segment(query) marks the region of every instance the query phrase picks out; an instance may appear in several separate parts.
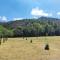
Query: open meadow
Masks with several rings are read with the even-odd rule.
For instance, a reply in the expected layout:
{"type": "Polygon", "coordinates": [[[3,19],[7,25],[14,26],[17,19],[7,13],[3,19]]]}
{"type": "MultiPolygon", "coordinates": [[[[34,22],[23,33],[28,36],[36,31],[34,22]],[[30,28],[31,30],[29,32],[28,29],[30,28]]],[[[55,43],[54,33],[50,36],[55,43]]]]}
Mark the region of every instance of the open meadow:
{"type": "Polygon", "coordinates": [[[52,37],[27,37],[27,39],[25,38],[8,38],[8,39],[4,44],[3,42],[0,46],[0,60],[60,60],[60,36],[52,36],[54,37],[50,36],[52,37]],[[48,51],[44,49],[46,44],[48,43],[49,45],[49,50],[48,51]],[[32,43],[31,41],[32,39],[32,43]]]}

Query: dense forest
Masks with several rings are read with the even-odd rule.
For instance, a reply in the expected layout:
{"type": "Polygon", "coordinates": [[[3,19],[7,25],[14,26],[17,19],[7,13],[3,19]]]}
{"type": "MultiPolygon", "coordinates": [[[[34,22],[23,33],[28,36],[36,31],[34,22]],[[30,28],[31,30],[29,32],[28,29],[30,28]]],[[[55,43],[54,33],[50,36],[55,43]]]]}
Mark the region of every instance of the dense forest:
{"type": "Polygon", "coordinates": [[[26,19],[13,21],[7,22],[2,22],[4,23],[0,22],[0,38],[1,36],[6,37],[33,37],[37,36],[35,37],[40,36],[60,36],[60,19],[53,18],[45,17],[41,17],[37,19],[26,19]]]}

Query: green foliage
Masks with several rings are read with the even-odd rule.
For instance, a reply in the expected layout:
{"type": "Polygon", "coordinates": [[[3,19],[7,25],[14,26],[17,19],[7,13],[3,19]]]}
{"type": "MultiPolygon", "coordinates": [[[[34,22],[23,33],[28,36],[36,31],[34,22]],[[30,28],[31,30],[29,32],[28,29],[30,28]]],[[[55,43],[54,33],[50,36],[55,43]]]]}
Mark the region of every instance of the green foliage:
{"type": "Polygon", "coordinates": [[[42,18],[36,19],[26,19],[15,21],[9,22],[5,24],[0,25],[0,38],[1,36],[6,37],[4,36],[13,37],[25,37],[29,36],[27,37],[32,36],[47,36],[45,35],[49,36],[60,35],[60,21],[52,18],[40,17],[42,18]]]}

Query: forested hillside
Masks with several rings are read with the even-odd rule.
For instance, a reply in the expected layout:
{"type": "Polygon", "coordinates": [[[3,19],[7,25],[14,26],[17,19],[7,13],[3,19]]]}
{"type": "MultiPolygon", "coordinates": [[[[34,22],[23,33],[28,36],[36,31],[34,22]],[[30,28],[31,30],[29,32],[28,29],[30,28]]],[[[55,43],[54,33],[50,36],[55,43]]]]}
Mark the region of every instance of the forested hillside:
{"type": "Polygon", "coordinates": [[[12,21],[5,23],[0,23],[0,36],[4,36],[13,37],[24,37],[29,36],[27,37],[33,36],[31,37],[35,36],[33,37],[38,36],[47,36],[45,35],[50,36],[56,36],[54,35],[59,36],[60,36],[60,19],[53,18],[45,17],[41,17],[37,19],[26,19],[20,20],[12,21]]]}

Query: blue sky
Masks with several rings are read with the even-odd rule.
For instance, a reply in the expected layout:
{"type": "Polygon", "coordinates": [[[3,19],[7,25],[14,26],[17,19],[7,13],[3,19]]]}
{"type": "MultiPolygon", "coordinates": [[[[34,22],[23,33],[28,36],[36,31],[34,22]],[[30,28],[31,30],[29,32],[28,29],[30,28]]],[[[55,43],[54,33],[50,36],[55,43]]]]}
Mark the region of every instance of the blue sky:
{"type": "Polygon", "coordinates": [[[0,0],[0,19],[4,21],[11,20],[19,19],[26,18],[36,18],[41,16],[45,16],[52,17],[60,18],[60,6],[59,8],[60,4],[60,0],[0,0]]]}

